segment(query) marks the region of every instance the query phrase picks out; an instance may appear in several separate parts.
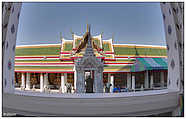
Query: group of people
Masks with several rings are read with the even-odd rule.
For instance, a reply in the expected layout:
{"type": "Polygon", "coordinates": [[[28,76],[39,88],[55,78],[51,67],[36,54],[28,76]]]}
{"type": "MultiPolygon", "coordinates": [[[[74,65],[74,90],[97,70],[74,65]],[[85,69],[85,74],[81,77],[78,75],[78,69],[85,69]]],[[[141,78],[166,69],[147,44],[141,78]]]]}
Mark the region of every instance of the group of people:
{"type": "MultiPolygon", "coordinates": [[[[120,88],[120,86],[118,85],[114,87],[112,91],[110,90],[112,85],[112,84],[108,82],[108,83],[105,84],[105,93],[110,93],[111,92],[116,93],[123,92],[127,92],[130,90],[124,86],[120,88]]],[[[66,93],[71,93],[75,92],[73,87],[72,84],[68,83],[65,84],[66,88],[66,93]]],[[[91,84],[90,86],[87,82],[86,87],[86,93],[93,93],[93,88],[91,84]]]]}
{"type": "MultiPolygon", "coordinates": [[[[113,93],[124,92],[128,92],[130,90],[124,86],[120,88],[120,86],[118,85],[114,87],[112,91],[113,93]]],[[[107,82],[105,85],[105,93],[110,93],[110,89],[112,85],[111,83],[107,82]]]]}
{"type": "MultiPolygon", "coordinates": [[[[112,91],[111,90],[112,84],[108,82],[106,83],[104,89],[105,87],[105,93],[111,93],[111,92],[115,93],[124,92],[128,92],[129,91],[128,88],[124,87],[119,88],[121,87],[118,85],[114,87],[112,91]]],[[[71,83],[66,83],[65,86],[66,90],[65,88],[66,91],[64,92],[69,93],[74,93],[75,92],[74,88],[71,83]]],[[[88,82],[86,85],[86,93],[92,93],[93,92],[93,88],[92,85],[88,85],[88,82]]]]}

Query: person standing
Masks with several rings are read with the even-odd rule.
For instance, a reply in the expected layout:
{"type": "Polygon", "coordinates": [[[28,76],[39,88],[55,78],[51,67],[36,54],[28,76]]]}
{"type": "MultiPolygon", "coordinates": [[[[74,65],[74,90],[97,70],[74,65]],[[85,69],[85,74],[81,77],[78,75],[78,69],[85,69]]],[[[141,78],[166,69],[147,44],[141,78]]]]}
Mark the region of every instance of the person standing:
{"type": "Polygon", "coordinates": [[[65,84],[67,91],[67,93],[71,93],[71,84],[67,83],[65,84]]]}
{"type": "Polygon", "coordinates": [[[106,93],[110,93],[110,87],[113,85],[111,83],[107,82],[106,84],[105,91],[106,93]]]}

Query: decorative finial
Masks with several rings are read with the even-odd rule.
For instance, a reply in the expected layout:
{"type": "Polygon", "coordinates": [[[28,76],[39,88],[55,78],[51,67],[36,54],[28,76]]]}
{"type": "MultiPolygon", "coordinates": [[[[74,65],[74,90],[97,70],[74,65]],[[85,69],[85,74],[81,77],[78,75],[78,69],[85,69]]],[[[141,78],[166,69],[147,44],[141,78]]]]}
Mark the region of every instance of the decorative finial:
{"type": "Polygon", "coordinates": [[[101,39],[103,36],[103,30],[101,33],[101,39]]]}
{"type": "Polygon", "coordinates": [[[62,40],[62,32],[60,32],[60,40],[62,40]]]}
{"type": "Polygon", "coordinates": [[[87,26],[86,32],[90,31],[89,30],[88,26],[89,27],[88,23],[87,26]]]}
{"type": "Polygon", "coordinates": [[[90,32],[90,24],[87,24],[87,32],[90,32]]]}
{"type": "Polygon", "coordinates": [[[113,43],[114,36],[114,32],[112,35],[112,41],[113,43]]]}
{"type": "Polygon", "coordinates": [[[73,30],[72,32],[72,27],[70,30],[71,34],[74,34],[73,30]]]}

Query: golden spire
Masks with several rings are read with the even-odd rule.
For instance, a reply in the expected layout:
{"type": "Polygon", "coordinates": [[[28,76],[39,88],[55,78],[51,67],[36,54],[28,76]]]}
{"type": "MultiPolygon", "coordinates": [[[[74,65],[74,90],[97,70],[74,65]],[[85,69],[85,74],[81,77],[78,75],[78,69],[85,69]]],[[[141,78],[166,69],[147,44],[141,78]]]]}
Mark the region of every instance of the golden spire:
{"type": "Polygon", "coordinates": [[[60,40],[62,40],[62,32],[60,32],[60,40]]]}
{"type": "Polygon", "coordinates": [[[101,45],[100,43],[102,50],[103,48],[103,38],[102,40],[103,36],[103,30],[101,33],[101,45]]]}
{"type": "Polygon", "coordinates": [[[102,30],[101,35],[101,39],[102,37],[104,32],[102,30]]]}
{"type": "Polygon", "coordinates": [[[114,32],[112,35],[112,41],[113,43],[114,36],[114,32]]]}
{"type": "Polygon", "coordinates": [[[74,33],[72,30],[72,29],[71,27],[70,31],[73,36],[74,33]]]}
{"type": "Polygon", "coordinates": [[[90,24],[87,24],[87,32],[90,32],[90,24]]]}

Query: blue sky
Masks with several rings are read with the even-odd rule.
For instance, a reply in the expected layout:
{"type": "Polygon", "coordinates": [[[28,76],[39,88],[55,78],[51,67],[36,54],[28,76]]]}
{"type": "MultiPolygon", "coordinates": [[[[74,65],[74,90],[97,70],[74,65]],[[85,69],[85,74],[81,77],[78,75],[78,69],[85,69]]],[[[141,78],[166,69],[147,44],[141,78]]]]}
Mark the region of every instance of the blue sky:
{"type": "Polygon", "coordinates": [[[61,31],[64,38],[68,39],[72,39],[71,31],[79,35],[83,35],[86,30],[86,25],[87,23],[91,24],[91,35],[97,35],[103,32],[103,39],[110,39],[114,33],[114,43],[138,44],[157,45],[166,45],[165,36],[162,16],[160,7],[159,3],[23,3],[20,18],[18,31],[17,38],[17,45],[42,44],[53,44],[60,43],[60,33],[61,31]]]}

